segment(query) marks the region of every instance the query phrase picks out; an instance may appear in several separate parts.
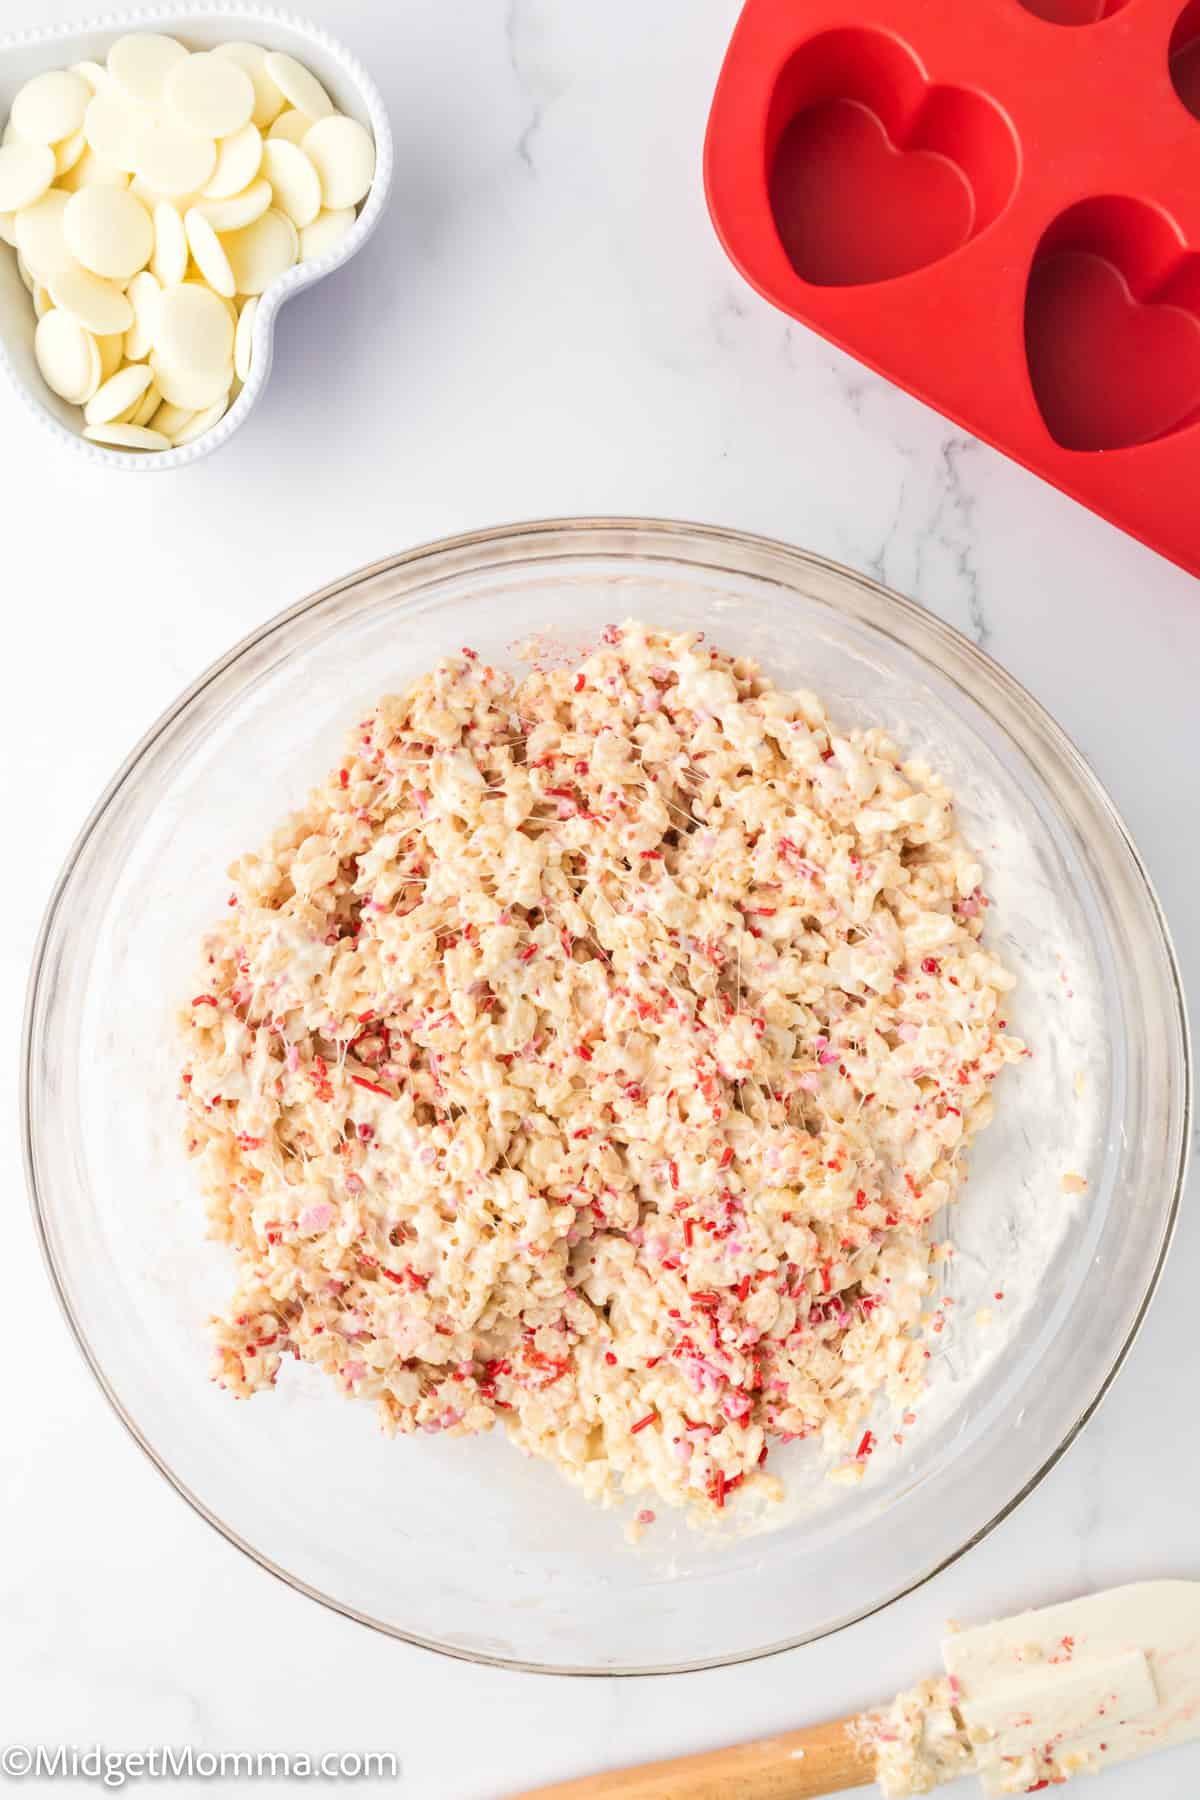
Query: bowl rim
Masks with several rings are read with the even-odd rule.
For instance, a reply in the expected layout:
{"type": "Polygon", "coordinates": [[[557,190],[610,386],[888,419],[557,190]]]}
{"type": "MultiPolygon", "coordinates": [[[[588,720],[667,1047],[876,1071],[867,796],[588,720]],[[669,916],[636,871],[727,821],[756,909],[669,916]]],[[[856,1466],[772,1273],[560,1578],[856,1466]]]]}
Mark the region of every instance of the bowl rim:
{"type": "MultiPolygon", "coordinates": [[[[1145,864],[1112,799],[1080,751],[1043,705],[988,652],[924,607],[843,563],[766,536],[733,528],[651,517],[598,515],[540,519],[478,529],[424,543],[354,570],[260,623],[199,675],[141,736],[95,802],[64,859],[47,901],[31,960],[21,1038],[20,1125],[23,1161],[35,1232],[48,1278],[74,1340],[102,1392],[131,1438],[179,1495],[231,1545],[287,1586],[339,1614],[399,1641],[461,1661],[534,1674],[610,1678],[674,1675],[761,1660],[828,1637],[875,1615],[926,1584],[990,1535],[1024,1502],[1069,1450],[1112,1387],[1141,1331],[1158,1288],[1177,1227],[1190,1158],[1193,1112],[1193,1069],[1189,1023],[1179,961],[1162,906],[1145,864]],[[85,849],[143,758],[198,697],[243,657],[298,620],[379,575],[430,563],[432,576],[454,567],[520,566],[522,547],[554,557],[632,554],[670,558],[685,541],[710,554],[683,559],[693,567],[728,573],[730,551],[749,552],[789,565],[798,577],[808,570],[831,574],[859,590],[864,603],[884,601],[906,625],[928,636],[958,662],[980,669],[1055,741],[1079,782],[1106,815],[1129,856],[1149,904],[1175,1006],[1164,1027],[1175,1039],[1182,1079],[1169,1202],[1153,1269],[1124,1339],[1061,1442],[1016,1492],[966,1540],[910,1580],[826,1627],[749,1651],[674,1664],[612,1668],[548,1664],[468,1649],[405,1630],[338,1599],[290,1572],[224,1522],[176,1473],[143,1433],[112,1387],[71,1306],[64,1275],[55,1258],[38,1181],[33,1126],[33,1086],[46,960],[64,894],[85,849]],[[638,546],[596,540],[632,534],[644,540],[638,546]]],[[[915,646],[872,616],[871,626],[913,651],[915,646]]],[[[844,610],[851,594],[831,604],[844,610]]],[[[953,669],[941,671],[960,686],[953,669]]]]}
{"type": "Polygon", "coordinates": [[[369,117],[376,154],[376,166],[366,201],[349,231],[326,254],[296,263],[262,293],[253,322],[251,369],[234,403],[214,426],[193,442],[148,456],[94,444],[63,424],[16,370],[4,334],[0,331],[0,365],[23,406],[58,442],[96,465],[131,473],[161,473],[193,464],[222,447],[248,418],[265,391],[273,366],[275,324],[281,305],[353,258],[377,228],[389,197],[394,167],[394,145],[388,112],[380,89],[356,56],[321,24],[285,9],[248,0],[209,0],[208,4],[151,5],[58,24],[18,29],[0,36],[0,58],[16,50],[70,43],[83,36],[118,36],[133,30],[178,28],[185,37],[188,21],[230,19],[262,27],[268,37],[272,26],[297,33],[337,62],[348,83],[353,84],[369,117]]]}

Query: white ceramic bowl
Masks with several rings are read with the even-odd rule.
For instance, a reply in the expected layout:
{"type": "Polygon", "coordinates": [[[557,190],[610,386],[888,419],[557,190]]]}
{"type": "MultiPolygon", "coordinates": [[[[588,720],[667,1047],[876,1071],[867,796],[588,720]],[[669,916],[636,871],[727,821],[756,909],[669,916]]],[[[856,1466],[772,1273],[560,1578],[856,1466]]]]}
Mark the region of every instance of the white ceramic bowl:
{"type": "Polygon", "coordinates": [[[376,145],[376,171],[366,202],[353,227],[328,254],[294,265],[262,295],[254,323],[250,376],[233,406],[210,431],[186,446],[153,454],[124,452],[95,445],[81,436],[78,409],[54,395],[42,378],[34,357],[35,314],[12,252],[0,245],[0,361],[25,406],[56,438],[99,465],[138,472],[172,470],[202,458],[222,446],[245,421],[263,393],[271,371],[276,317],[283,302],[353,258],[374,230],[389,196],[393,164],[392,135],[382,96],[373,81],[351,53],[317,25],[272,8],[230,3],[201,8],[163,6],[109,14],[85,24],[34,29],[0,38],[0,120],[7,119],[15,94],[33,75],[85,59],[104,60],[114,40],[130,31],[162,31],[179,37],[189,48],[206,49],[232,39],[245,39],[292,54],[316,73],[338,108],[370,129],[376,145]]]}

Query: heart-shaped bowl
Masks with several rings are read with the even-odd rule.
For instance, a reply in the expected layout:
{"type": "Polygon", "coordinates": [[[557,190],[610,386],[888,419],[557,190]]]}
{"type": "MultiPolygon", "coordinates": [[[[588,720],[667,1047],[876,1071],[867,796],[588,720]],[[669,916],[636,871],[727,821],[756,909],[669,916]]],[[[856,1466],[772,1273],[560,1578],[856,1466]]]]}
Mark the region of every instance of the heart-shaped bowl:
{"type": "Polygon", "coordinates": [[[372,185],[356,222],[331,251],[293,266],[264,291],[254,320],[250,374],[233,405],[211,430],[188,445],[152,454],[124,452],[96,445],[81,436],[77,409],[55,396],[42,378],[34,357],[35,315],[12,254],[4,246],[0,255],[0,362],[25,406],[56,438],[98,465],[140,472],[174,469],[194,462],[220,448],[246,420],[264,392],[272,367],[275,321],[282,303],[350,260],[375,230],[387,202],[393,172],[393,141],[381,91],[354,56],[320,26],[274,8],[240,4],[232,3],[201,8],[162,6],[109,14],[87,23],[34,29],[0,38],[0,120],[8,117],[15,94],[32,76],[86,59],[103,61],[115,39],[131,31],[161,31],[180,38],[192,50],[210,49],[225,41],[243,38],[293,55],[319,77],[338,109],[362,123],[375,138],[376,164],[372,185]]]}

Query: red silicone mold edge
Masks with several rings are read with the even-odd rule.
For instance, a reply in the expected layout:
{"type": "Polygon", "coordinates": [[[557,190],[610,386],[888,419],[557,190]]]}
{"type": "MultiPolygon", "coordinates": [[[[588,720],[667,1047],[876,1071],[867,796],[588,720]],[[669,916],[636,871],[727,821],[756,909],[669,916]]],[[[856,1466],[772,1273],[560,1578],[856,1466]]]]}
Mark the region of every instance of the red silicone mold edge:
{"type": "Polygon", "coordinates": [[[713,100],[705,147],[705,185],[713,223],[732,261],[762,296],[1187,569],[1200,575],[1200,0],[978,0],[970,7],[945,7],[945,0],[876,0],[850,16],[844,0],[748,0],[731,40],[713,100]]]}

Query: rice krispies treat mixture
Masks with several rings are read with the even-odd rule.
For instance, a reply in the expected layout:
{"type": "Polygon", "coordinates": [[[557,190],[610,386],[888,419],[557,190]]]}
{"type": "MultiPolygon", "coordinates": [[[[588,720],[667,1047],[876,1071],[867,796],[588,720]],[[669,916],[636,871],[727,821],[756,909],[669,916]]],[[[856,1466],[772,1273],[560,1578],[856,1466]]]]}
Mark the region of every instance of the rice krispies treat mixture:
{"type": "Polygon", "coordinates": [[[1077,1775],[1101,1771],[1104,1745],[1082,1743],[1076,1747],[1062,1737],[1015,1754],[1001,1752],[993,1734],[980,1727],[968,1729],[958,1708],[961,1691],[956,1678],[943,1676],[926,1680],[899,1694],[885,1710],[860,1716],[850,1727],[852,1737],[875,1755],[875,1781],[884,1800],[914,1800],[972,1773],[981,1775],[986,1795],[1020,1795],[1062,1785],[1077,1775]]]}
{"type": "Polygon", "coordinates": [[[949,792],[878,730],[839,732],[811,692],[778,692],[750,661],[629,621],[574,670],[534,671],[518,682],[465,650],[358,723],[340,765],[260,851],[233,864],[229,910],[204,941],[202,982],[183,1016],[188,1147],[199,1163],[214,1235],[235,1249],[237,1288],[215,1327],[216,1379],[239,1398],[275,1384],[285,1354],[319,1364],[346,1394],[374,1399],[387,1430],[477,1433],[496,1422],[603,1503],[644,1492],[710,1517],[749,1491],[776,1500],[782,1487],[764,1467],[772,1445],[817,1436],[855,1478],[876,1444],[866,1421],[880,1397],[903,1409],[922,1388],[934,1214],[957,1194],[968,1140],[992,1115],[991,1080],[1024,1052],[1002,1017],[1011,978],[982,943],[981,869],[956,831],[949,792]]]}
{"type": "Polygon", "coordinates": [[[870,1747],[875,1756],[875,1778],[884,1800],[911,1800],[976,1771],[975,1754],[955,1707],[957,1690],[953,1679],[943,1676],[927,1680],[899,1694],[886,1710],[861,1717],[853,1734],[870,1747]]]}

